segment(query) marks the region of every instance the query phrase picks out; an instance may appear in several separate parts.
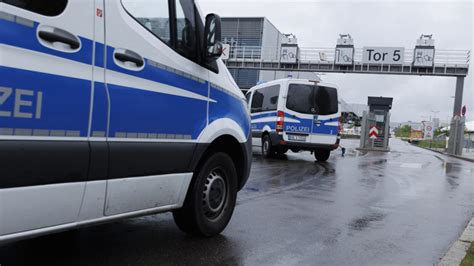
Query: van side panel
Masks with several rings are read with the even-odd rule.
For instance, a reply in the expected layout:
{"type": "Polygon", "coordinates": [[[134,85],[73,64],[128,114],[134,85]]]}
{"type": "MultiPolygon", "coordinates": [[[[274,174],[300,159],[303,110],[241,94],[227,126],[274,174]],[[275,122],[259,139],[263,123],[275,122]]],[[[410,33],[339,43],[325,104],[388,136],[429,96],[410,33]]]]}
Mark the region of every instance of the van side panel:
{"type": "Polygon", "coordinates": [[[113,179],[131,177],[136,177],[177,173],[185,173],[191,171],[190,164],[196,143],[161,143],[129,142],[121,142],[110,142],[110,166],[109,179],[113,179]],[[129,159],[133,156],[133,160],[129,159]]]}
{"type": "Polygon", "coordinates": [[[89,147],[80,142],[56,141],[8,140],[0,140],[0,167],[1,171],[0,180],[0,189],[47,185],[52,184],[83,182],[87,180],[87,176],[89,152],[89,147]]]}
{"type": "Polygon", "coordinates": [[[0,177],[0,208],[2,223],[0,235],[26,231],[75,222],[80,209],[90,159],[90,150],[88,140],[90,111],[92,94],[93,30],[94,6],[90,1],[69,1],[65,11],[57,17],[48,17],[1,2],[0,31],[0,167],[3,171],[0,177]],[[44,32],[61,32],[76,39],[79,43],[77,49],[59,41],[48,41],[44,32]]]}
{"type": "Polygon", "coordinates": [[[83,183],[68,183],[64,184],[57,184],[45,186],[37,186],[7,189],[0,190],[0,199],[2,199],[2,219],[3,225],[2,230],[4,235],[9,234],[52,226],[69,223],[76,220],[81,203],[84,185],[83,183]]]}
{"type": "Polygon", "coordinates": [[[106,216],[114,215],[122,213],[136,211],[144,209],[177,204],[182,205],[184,200],[184,196],[186,192],[192,177],[192,173],[185,173],[183,174],[173,174],[157,176],[148,176],[130,179],[117,179],[108,182],[108,192],[105,213],[106,216]],[[125,198],[124,195],[130,195],[125,198]]]}

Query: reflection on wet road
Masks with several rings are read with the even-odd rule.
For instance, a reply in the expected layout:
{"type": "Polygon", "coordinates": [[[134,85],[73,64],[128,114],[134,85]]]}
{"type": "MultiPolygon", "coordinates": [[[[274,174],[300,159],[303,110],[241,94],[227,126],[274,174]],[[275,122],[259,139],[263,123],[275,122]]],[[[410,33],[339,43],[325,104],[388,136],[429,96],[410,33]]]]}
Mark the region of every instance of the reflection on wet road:
{"type": "Polygon", "coordinates": [[[183,234],[175,227],[170,214],[163,214],[78,230],[0,246],[0,265],[25,263],[44,264],[193,264],[245,264],[249,265],[268,264],[290,265],[295,264],[359,265],[402,264],[431,265],[437,261],[457,238],[474,212],[474,164],[446,157],[414,147],[396,140],[392,140],[392,153],[360,153],[354,149],[359,142],[346,140],[342,143],[348,150],[346,157],[334,154],[327,163],[316,163],[309,153],[290,153],[286,156],[265,160],[256,151],[250,180],[239,196],[238,204],[231,223],[221,236],[208,239],[191,238],[183,234]]]}

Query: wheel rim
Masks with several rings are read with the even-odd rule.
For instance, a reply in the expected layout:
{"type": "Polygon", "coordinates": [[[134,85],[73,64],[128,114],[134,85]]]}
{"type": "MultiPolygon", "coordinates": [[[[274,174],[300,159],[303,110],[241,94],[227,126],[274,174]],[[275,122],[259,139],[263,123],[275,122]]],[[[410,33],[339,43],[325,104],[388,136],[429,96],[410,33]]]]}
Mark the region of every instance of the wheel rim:
{"type": "Polygon", "coordinates": [[[268,154],[269,147],[269,143],[266,139],[263,144],[263,152],[264,154],[268,154]]]}
{"type": "Polygon", "coordinates": [[[221,214],[223,210],[226,201],[227,193],[227,187],[225,175],[220,169],[213,169],[208,176],[204,187],[203,196],[203,208],[205,216],[210,220],[214,220],[218,218],[221,214]]]}

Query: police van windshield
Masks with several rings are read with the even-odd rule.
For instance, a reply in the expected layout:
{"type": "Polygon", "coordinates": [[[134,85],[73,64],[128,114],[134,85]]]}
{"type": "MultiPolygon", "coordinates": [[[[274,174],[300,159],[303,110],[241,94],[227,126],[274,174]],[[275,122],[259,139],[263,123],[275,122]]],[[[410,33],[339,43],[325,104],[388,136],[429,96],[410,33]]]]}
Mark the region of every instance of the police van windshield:
{"type": "Polygon", "coordinates": [[[288,93],[286,107],[291,110],[299,113],[321,115],[328,115],[333,114],[338,112],[338,104],[337,89],[333,88],[314,85],[296,84],[291,84],[289,88],[288,93]]]}

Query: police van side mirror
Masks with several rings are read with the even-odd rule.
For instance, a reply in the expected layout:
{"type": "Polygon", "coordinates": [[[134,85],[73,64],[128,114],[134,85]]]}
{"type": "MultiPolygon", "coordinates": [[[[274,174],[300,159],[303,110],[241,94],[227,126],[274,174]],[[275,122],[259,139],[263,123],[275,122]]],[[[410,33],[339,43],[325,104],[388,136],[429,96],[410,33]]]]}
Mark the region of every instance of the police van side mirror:
{"type": "Polygon", "coordinates": [[[213,62],[220,58],[222,54],[223,46],[221,42],[221,19],[218,15],[214,14],[209,14],[206,16],[205,31],[204,30],[205,38],[204,37],[205,45],[204,43],[205,50],[205,55],[204,57],[208,63],[213,62]]]}

